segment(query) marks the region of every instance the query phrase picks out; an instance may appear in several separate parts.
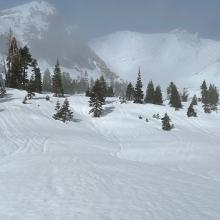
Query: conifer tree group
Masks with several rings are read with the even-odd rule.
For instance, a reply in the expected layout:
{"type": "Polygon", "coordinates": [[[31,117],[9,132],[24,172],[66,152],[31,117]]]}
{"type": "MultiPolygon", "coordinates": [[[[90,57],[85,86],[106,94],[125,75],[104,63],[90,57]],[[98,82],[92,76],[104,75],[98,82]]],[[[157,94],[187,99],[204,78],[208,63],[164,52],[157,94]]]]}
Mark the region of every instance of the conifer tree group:
{"type": "Polygon", "coordinates": [[[68,99],[66,98],[64,101],[62,107],[60,104],[59,99],[57,102],[55,108],[56,113],[53,116],[53,117],[55,120],[59,120],[65,123],[65,122],[70,121],[73,119],[73,113],[70,108],[68,99]]]}
{"type": "Polygon", "coordinates": [[[217,88],[214,84],[210,84],[208,89],[205,79],[200,87],[201,89],[201,99],[203,104],[203,108],[205,113],[209,113],[213,110],[217,110],[217,106],[219,102],[219,93],[217,88]]]}

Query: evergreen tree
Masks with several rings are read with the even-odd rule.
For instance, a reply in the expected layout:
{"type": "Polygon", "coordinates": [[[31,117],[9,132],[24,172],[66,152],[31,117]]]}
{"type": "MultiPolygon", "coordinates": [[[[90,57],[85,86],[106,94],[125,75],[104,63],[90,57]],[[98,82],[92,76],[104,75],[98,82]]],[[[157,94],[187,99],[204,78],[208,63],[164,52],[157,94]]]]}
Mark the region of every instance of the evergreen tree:
{"type": "Polygon", "coordinates": [[[143,99],[144,95],[142,90],[143,84],[142,86],[141,75],[140,68],[139,70],[137,80],[135,88],[134,103],[138,103],[141,104],[143,103],[143,99]]]}
{"type": "Polygon", "coordinates": [[[92,113],[94,117],[100,117],[103,111],[103,109],[102,107],[105,102],[105,97],[103,93],[103,84],[99,81],[101,80],[97,80],[96,79],[95,84],[91,90],[90,100],[89,102],[89,106],[92,107],[90,111],[89,110],[90,115],[92,113]]]}
{"type": "Polygon", "coordinates": [[[127,87],[126,92],[126,98],[129,102],[130,101],[134,100],[135,91],[133,86],[131,82],[130,82],[127,87]]]}
{"type": "Polygon", "coordinates": [[[171,107],[175,107],[176,111],[177,110],[179,109],[182,108],[182,106],[179,93],[175,85],[176,84],[172,84],[171,89],[171,93],[169,105],[170,103],[171,107]]]}
{"type": "Polygon", "coordinates": [[[209,92],[207,88],[206,81],[204,80],[200,88],[201,88],[201,93],[202,99],[201,97],[202,101],[205,114],[206,113],[210,113],[211,111],[211,109],[209,103],[209,92]]]}
{"type": "Polygon", "coordinates": [[[219,94],[218,90],[216,86],[212,84],[210,84],[208,92],[208,100],[211,110],[217,110],[217,106],[219,102],[219,94]]]}
{"type": "Polygon", "coordinates": [[[62,86],[61,71],[58,59],[57,62],[55,66],[54,73],[52,80],[53,84],[53,92],[55,97],[63,97],[64,95],[63,87],[62,86]]]}
{"type": "Polygon", "coordinates": [[[61,117],[60,120],[65,123],[65,122],[70,121],[73,119],[73,113],[70,109],[69,102],[67,98],[64,100],[63,106],[62,104],[62,107],[61,107],[59,112],[61,117]]]}
{"type": "Polygon", "coordinates": [[[192,99],[192,103],[191,101],[192,105],[197,105],[198,103],[197,96],[195,94],[192,99]]]}
{"type": "Polygon", "coordinates": [[[28,47],[27,46],[23,46],[25,47],[19,49],[19,56],[20,54],[19,58],[21,63],[22,71],[22,88],[25,89],[28,83],[28,78],[27,74],[28,68],[31,64],[32,60],[32,57],[28,47]]]}
{"type": "Polygon", "coordinates": [[[33,59],[31,64],[32,68],[32,71],[34,75],[34,92],[41,93],[42,91],[42,82],[40,68],[38,66],[37,60],[35,59],[33,59]]]}
{"type": "Polygon", "coordinates": [[[42,90],[46,92],[52,92],[52,81],[51,74],[48,68],[44,73],[43,77],[42,90]]]}
{"type": "Polygon", "coordinates": [[[195,111],[193,107],[193,103],[191,103],[188,109],[187,114],[188,117],[197,117],[197,113],[195,111]]]}
{"type": "Polygon", "coordinates": [[[59,101],[58,99],[55,107],[55,110],[56,112],[53,116],[53,118],[56,120],[60,120],[61,118],[61,113],[60,109],[61,111],[61,106],[59,101]]]}
{"type": "Polygon", "coordinates": [[[154,91],[154,85],[152,81],[150,81],[147,87],[146,95],[145,100],[146,103],[154,103],[154,94],[155,96],[154,91]]]}
{"type": "Polygon", "coordinates": [[[155,90],[154,95],[154,102],[153,103],[158,105],[162,105],[163,103],[163,101],[161,89],[159,85],[158,85],[155,90]]]}
{"type": "Polygon", "coordinates": [[[204,104],[209,101],[207,100],[208,98],[208,93],[206,81],[204,80],[200,88],[201,90],[202,103],[204,104]]]}
{"type": "Polygon", "coordinates": [[[166,112],[164,116],[161,120],[162,120],[162,129],[167,131],[171,130],[174,126],[170,124],[171,120],[166,112]]]}

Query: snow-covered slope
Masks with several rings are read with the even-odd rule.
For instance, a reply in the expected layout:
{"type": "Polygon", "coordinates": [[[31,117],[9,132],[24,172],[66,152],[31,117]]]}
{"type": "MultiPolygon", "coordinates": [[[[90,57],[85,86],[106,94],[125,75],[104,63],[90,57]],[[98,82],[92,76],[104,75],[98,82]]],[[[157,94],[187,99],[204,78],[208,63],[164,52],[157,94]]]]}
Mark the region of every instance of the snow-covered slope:
{"type": "Polygon", "coordinates": [[[145,83],[151,79],[159,83],[168,84],[171,80],[177,82],[184,86],[188,85],[197,86],[201,83],[201,78],[197,78],[195,74],[200,73],[209,80],[214,78],[220,86],[220,72],[213,72],[213,68],[208,66],[216,65],[219,63],[220,53],[220,43],[215,41],[201,38],[196,34],[192,34],[183,30],[176,30],[169,33],[155,34],[145,34],[127,31],[123,32],[118,32],[95,40],[90,43],[91,46],[94,50],[107,64],[111,69],[125,79],[133,81],[136,79],[138,67],[141,67],[143,77],[145,83]],[[208,70],[207,74],[203,74],[203,70],[208,70]]]}
{"type": "Polygon", "coordinates": [[[7,51],[6,46],[7,42],[6,41],[9,30],[11,28],[15,36],[22,46],[26,44],[30,47],[33,55],[38,59],[43,71],[47,68],[51,68],[55,65],[57,57],[59,58],[61,65],[73,75],[79,75],[86,70],[90,76],[96,76],[102,73],[108,78],[117,78],[117,76],[109,70],[104,61],[97,56],[86,43],[82,41],[75,31],[73,27],[66,22],[54,6],[44,1],[38,0],[6,10],[0,11],[0,51],[3,55],[7,51]]]}
{"type": "Polygon", "coordinates": [[[9,220],[70,220],[74,219],[81,220],[87,219],[94,220],[110,220],[133,219],[144,220],[148,219],[155,220],[167,219],[172,220],[220,220],[220,205],[220,137],[219,133],[220,125],[220,113],[204,114],[200,106],[196,107],[198,118],[186,118],[186,107],[189,103],[180,111],[175,111],[167,106],[128,104],[120,104],[116,98],[109,99],[104,107],[105,113],[103,117],[96,119],[88,115],[88,99],[83,96],[75,96],[69,97],[70,105],[74,113],[74,122],[66,124],[52,119],[57,98],[51,97],[51,101],[46,101],[43,95],[38,95],[26,105],[22,104],[25,93],[17,90],[8,90],[8,96],[0,101],[0,219],[9,220]],[[151,118],[157,111],[161,116],[167,111],[176,127],[170,132],[161,131],[161,121],[151,118]],[[143,116],[142,120],[138,119],[139,114],[143,116]],[[149,119],[148,123],[144,120],[149,119]]]}

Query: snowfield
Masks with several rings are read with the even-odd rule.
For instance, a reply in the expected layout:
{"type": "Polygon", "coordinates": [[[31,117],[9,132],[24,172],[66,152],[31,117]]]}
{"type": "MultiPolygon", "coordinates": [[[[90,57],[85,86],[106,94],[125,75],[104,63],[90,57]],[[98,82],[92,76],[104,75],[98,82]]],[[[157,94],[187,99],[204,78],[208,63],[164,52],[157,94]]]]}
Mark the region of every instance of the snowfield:
{"type": "Polygon", "coordinates": [[[185,104],[184,109],[177,111],[167,106],[129,104],[120,104],[117,98],[108,98],[103,117],[96,119],[89,115],[88,99],[82,95],[69,96],[71,107],[74,112],[74,122],[66,124],[52,119],[57,98],[51,97],[50,101],[45,101],[45,95],[38,95],[26,105],[21,104],[26,92],[9,89],[6,97],[0,100],[0,219],[9,220],[70,220],[74,219],[87,220],[131,220],[135,219],[166,220],[220,220],[220,113],[204,114],[200,105],[196,107],[198,118],[187,118],[186,111],[189,103],[185,104]],[[171,132],[161,131],[161,120],[152,119],[152,115],[158,113],[162,116],[167,111],[176,127],[171,132]],[[139,114],[144,119],[138,119],[139,114]],[[148,118],[149,122],[144,121],[148,118]]]}

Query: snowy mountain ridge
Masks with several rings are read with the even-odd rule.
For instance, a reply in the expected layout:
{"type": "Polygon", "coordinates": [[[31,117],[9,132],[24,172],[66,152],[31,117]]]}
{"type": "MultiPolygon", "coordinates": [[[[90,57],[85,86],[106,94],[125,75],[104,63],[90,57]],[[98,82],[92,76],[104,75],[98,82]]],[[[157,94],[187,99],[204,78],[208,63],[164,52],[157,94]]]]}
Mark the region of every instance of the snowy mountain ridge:
{"type": "Polygon", "coordinates": [[[6,41],[9,30],[11,28],[16,38],[20,43],[23,46],[27,44],[29,46],[34,57],[38,59],[42,71],[48,68],[52,71],[57,58],[57,56],[60,60],[61,65],[64,70],[69,72],[74,77],[82,75],[86,71],[88,72],[90,77],[97,77],[103,74],[109,79],[118,79],[118,77],[108,68],[103,60],[99,58],[91,48],[86,43],[82,41],[78,34],[74,32],[74,28],[65,21],[62,16],[54,6],[48,2],[39,0],[28,3],[8,9],[0,11],[0,53],[5,54],[6,48],[6,41]]]}
{"type": "Polygon", "coordinates": [[[24,44],[29,40],[28,37],[30,37],[32,33],[31,34],[33,27],[35,32],[38,34],[33,37],[41,38],[41,32],[43,31],[47,31],[49,27],[49,23],[47,19],[49,15],[50,16],[55,15],[57,12],[54,6],[44,1],[32,1],[30,3],[14,7],[13,8],[4,10],[0,12],[0,33],[3,34],[7,34],[10,28],[16,33],[16,37],[24,44]]]}
{"type": "Polygon", "coordinates": [[[143,79],[145,83],[149,80],[152,79],[158,83],[163,83],[167,85],[170,81],[175,81],[184,86],[190,86],[197,87],[201,83],[201,79],[196,77],[197,73],[204,76],[206,80],[212,79],[215,74],[215,80],[220,86],[220,73],[217,69],[213,70],[213,64],[219,63],[220,53],[220,43],[213,40],[200,38],[198,34],[193,34],[182,29],[177,29],[168,33],[145,34],[136,32],[125,31],[118,32],[96,39],[90,42],[90,45],[93,49],[107,64],[112,70],[126,80],[135,81],[138,68],[141,67],[143,79]],[[203,73],[204,69],[209,70],[203,73]]]}

